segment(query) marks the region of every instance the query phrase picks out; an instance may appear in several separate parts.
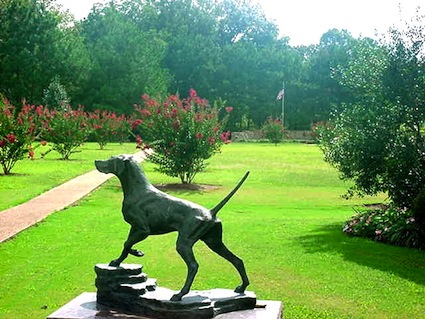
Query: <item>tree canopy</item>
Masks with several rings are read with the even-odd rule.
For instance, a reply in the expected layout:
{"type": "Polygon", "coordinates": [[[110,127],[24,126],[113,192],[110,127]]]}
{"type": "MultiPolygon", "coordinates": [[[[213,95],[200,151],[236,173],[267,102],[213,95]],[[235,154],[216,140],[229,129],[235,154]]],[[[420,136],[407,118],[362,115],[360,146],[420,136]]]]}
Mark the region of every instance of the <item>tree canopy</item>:
{"type": "MultiPolygon", "coordinates": [[[[33,104],[43,103],[43,93],[55,79],[59,79],[74,106],[83,105],[89,110],[100,108],[128,114],[143,94],[166,96],[167,93],[186,95],[190,88],[194,88],[210,102],[221,98],[235,109],[227,124],[230,130],[260,128],[270,116],[277,119],[281,113],[281,103],[275,98],[285,82],[285,126],[290,129],[308,129],[316,122],[328,120],[334,105],[349,104],[361,98],[343,83],[339,70],[352,68],[367,43],[373,43],[371,39],[355,38],[346,30],[333,29],[324,33],[318,45],[292,47],[286,36],[280,36],[277,25],[266,18],[262,8],[248,0],[184,0],[180,1],[162,0],[112,0],[105,4],[95,4],[86,20],[78,21],[60,9],[54,0],[0,0],[0,93],[18,105],[23,98],[33,104]]],[[[388,76],[387,80],[396,83],[407,79],[388,76]]],[[[382,54],[387,55],[394,51],[384,50],[382,54]]],[[[387,45],[375,43],[379,49],[387,45]]]]}
{"type": "Polygon", "coordinates": [[[413,23],[408,25],[405,30],[391,29],[384,43],[362,40],[351,54],[355,57],[337,72],[340,83],[354,93],[354,97],[349,101],[339,104],[331,120],[322,132],[321,140],[326,160],[338,168],[343,178],[354,180],[353,193],[374,195],[380,192],[386,192],[397,207],[414,211],[416,219],[425,225],[425,96],[425,29],[422,17],[413,23]]]}

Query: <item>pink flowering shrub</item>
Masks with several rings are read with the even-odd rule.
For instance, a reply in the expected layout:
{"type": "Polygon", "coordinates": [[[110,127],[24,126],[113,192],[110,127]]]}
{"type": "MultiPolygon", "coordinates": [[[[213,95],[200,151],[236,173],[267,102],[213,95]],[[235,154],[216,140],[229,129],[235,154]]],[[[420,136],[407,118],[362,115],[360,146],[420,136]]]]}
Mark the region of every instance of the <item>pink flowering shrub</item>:
{"type": "Polygon", "coordinates": [[[348,235],[352,236],[368,238],[378,241],[395,245],[411,247],[414,248],[425,249],[425,232],[418,221],[410,210],[396,208],[395,206],[383,206],[376,209],[372,209],[361,212],[359,211],[344,225],[343,232],[348,235]]]}
{"type": "Polygon", "coordinates": [[[136,111],[132,125],[132,129],[138,133],[137,142],[147,147],[151,147],[154,151],[150,158],[157,165],[159,171],[173,177],[179,177],[182,183],[191,183],[196,174],[205,169],[206,165],[205,161],[220,150],[221,145],[229,142],[230,132],[223,133],[223,126],[228,117],[228,113],[233,109],[229,107],[219,106],[211,106],[208,101],[199,97],[195,90],[191,89],[189,97],[182,100],[178,95],[170,95],[163,102],[146,95],[142,96],[143,106],[136,106],[136,111]],[[224,118],[220,121],[218,114],[223,107],[224,118]]]}
{"type": "Polygon", "coordinates": [[[36,107],[32,105],[26,105],[24,101],[21,111],[19,111],[6,100],[2,100],[0,103],[0,162],[4,174],[6,175],[10,174],[12,169],[17,161],[21,160],[27,156],[33,159],[34,153],[31,145],[39,134],[40,132],[40,124],[39,115],[40,107],[36,107]]]}
{"type": "Polygon", "coordinates": [[[90,139],[91,140],[99,144],[100,149],[104,149],[108,142],[119,142],[121,143],[126,141],[129,135],[130,130],[130,126],[128,121],[124,115],[118,116],[113,112],[96,110],[96,111],[88,113],[88,121],[90,125],[91,130],[90,139]]]}
{"type": "Polygon", "coordinates": [[[52,110],[45,108],[43,110],[43,116],[44,122],[42,134],[42,138],[52,144],[52,150],[56,151],[60,154],[62,159],[68,160],[72,153],[79,152],[78,149],[87,138],[90,132],[90,129],[87,123],[87,116],[82,107],[74,110],[69,105],[59,110],[56,109],[52,110]]]}

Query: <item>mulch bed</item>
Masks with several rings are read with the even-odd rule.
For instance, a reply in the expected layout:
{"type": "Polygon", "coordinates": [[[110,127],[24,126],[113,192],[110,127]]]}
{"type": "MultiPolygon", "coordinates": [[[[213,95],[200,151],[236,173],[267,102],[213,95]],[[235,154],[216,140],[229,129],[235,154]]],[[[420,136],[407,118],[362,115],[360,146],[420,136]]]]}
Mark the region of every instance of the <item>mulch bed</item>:
{"type": "Polygon", "coordinates": [[[170,184],[159,184],[153,185],[160,190],[165,191],[211,191],[216,190],[220,188],[220,186],[203,184],[189,184],[174,183],[170,184]]]}

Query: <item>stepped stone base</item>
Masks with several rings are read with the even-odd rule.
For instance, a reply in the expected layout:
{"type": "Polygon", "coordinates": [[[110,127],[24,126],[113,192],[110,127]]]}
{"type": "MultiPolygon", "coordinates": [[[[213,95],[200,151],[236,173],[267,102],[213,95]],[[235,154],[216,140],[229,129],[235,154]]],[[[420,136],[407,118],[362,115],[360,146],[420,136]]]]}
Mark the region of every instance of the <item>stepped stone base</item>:
{"type": "Polygon", "coordinates": [[[256,304],[256,297],[254,293],[248,292],[241,294],[236,293],[230,290],[222,289],[217,289],[205,291],[192,291],[186,295],[178,302],[170,301],[171,297],[177,292],[166,288],[157,287],[155,279],[148,279],[148,276],[142,272],[142,265],[123,264],[119,267],[112,267],[105,264],[99,264],[95,266],[95,271],[97,275],[96,281],[97,293],[97,303],[100,305],[138,315],[145,315],[154,318],[164,319],[168,318],[179,319],[208,319],[220,314],[230,312],[249,309],[254,309],[256,304]]]}
{"type": "Polygon", "coordinates": [[[252,292],[247,292],[239,294],[227,289],[216,289],[204,291],[192,291],[183,297],[181,301],[169,301],[176,292],[166,288],[158,287],[155,279],[149,279],[147,275],[142,272],[142,266],[131,264],[123,264],[119,267],[112,267],[105,264],[95,265],[97,294],[91,293],[84,293],[48,317],[48,319],[125,319],[129,318],[140,319],[146,319],[150,318],[161,319],[251,319],[265,318],[270,319],[281,318],[282,306],[281,302],[275,302],[269,301],[257,303],[256,295],[252,292]]]}

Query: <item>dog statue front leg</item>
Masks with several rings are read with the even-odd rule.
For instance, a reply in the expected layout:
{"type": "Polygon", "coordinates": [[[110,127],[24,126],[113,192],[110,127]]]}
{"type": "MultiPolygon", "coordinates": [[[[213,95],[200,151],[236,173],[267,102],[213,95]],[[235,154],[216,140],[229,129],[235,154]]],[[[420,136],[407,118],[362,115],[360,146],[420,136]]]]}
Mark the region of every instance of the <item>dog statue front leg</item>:
{"type": "Polygon", "coordinates": [[[123,253],[119,258],[112,260],[109,264],[109,266],[114,267],[119,267],[121,263],[126,257],[125,255],[123,258],[123,253]]]}
{"type": "Polygon", "coordinates": [[[124,244],[124,247],[120,256],[116,259],[112,260],[109,264],[109,266],[117,267],[127,258],[129,254],[133,255],[137,257],[141,257],[144,256],[144,252],[134,249],[131,247],[146,238],[149,235],[145,232],[138,229],[134,228],[136,227],[132,227],[129,233],[128,238],[124,244]]]}

